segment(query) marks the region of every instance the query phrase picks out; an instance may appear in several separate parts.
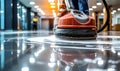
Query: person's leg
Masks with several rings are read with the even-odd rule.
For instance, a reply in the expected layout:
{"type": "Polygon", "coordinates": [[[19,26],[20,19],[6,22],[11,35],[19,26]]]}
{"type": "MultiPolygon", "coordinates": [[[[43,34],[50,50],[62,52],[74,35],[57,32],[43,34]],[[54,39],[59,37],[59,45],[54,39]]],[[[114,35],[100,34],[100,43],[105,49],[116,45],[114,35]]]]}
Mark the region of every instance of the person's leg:
{"type": "Polygon", "coordinates": [[[70,2],[72,5],[73,9],[80,10],[78,11],[82,11],[86,14],[89,15],[89,9],[88,4],[88,0],[70,0],[70,2]]]}
{"type": "Polygon", "coordinates": [[[79,11],[83,11],[85,14],[89,15],[89,9],[88,4],[88,0],[78,0],[78,3],[79,11]]]}
{"type": "Polygon", "coordinates": [[[36,31],[37,29],[37,24],[35,22],[33,25],[33,30],[36,31]]]}
{"type": "Polygon", "coordinates": [[[37,31],[37,22],[35,25],[35,31],[37,31]]]}
{"type": "Polygon", "coordinates": [[[78,0],[70,0],[71,5],[73,9],[78,10],[79,10],[78,4],[78,0]]]}
{"type": "Polygon", "coordinates": [[[35,30],[35,25],[33,23],[33,30],[35,30]]]}

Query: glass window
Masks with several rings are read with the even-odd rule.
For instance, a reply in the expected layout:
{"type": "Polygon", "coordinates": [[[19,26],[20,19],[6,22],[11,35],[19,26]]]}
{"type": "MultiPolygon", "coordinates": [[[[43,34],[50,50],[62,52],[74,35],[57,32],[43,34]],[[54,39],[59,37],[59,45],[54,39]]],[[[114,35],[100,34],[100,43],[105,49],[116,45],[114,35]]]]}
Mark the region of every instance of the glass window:
{"type": "Polygon", "coordinates": [[[17,11],[18,9],[17,13],[18,21],[18,29],[21,30],[27,30],[27,10],[19,1],[17,5],[17,11]]]}
{"type": "Polygon", "coordinates": [[[120,18],[118,18],[117,23],[120,24],[120,18]]]}
{"type": "Polygon", "coordinates": [[[23,22],[22,20],[22,26],[24,30],[27,30],[27,11],[25,7],[23,5],[22,7],[22,18],[23,22]]]}
{"type": "MultiPolygon", "coordinates": [[[[34,16],[34,12],[31,12],[31,22],[32,24],[33,25],[33,21],[32,20],[34,16]]],[[[32,27],[31,25],[32,30],[33,28],[33,26],[32,27]]]]}
{"type": "Polygon", "coordinates": [[[21,6],[18,1],[17,6],[17,12],[18,24],[18,30],[22,29],[21,28],[21,13],[22,15],[21,6]]]}

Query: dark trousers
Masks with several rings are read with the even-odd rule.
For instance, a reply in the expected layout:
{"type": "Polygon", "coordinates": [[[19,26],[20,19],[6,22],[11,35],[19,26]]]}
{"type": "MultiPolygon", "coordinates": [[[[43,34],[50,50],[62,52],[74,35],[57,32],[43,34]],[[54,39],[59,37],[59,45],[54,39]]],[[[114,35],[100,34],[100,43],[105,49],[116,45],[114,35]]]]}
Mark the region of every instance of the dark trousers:
{"type": "Polygon", "coordinates": [[[36,32],[37,28],[37,24],[34,23],[33,26],[33,30],[35,30],[36,32]]]}
{"type": "Polygon", "coordinates": [[[72,2],[72,7],[77,10],[82,11],[86,14],[89,15],[89,9],[88,4],[88,0],[70,0],[71,4],[72,2]]]}

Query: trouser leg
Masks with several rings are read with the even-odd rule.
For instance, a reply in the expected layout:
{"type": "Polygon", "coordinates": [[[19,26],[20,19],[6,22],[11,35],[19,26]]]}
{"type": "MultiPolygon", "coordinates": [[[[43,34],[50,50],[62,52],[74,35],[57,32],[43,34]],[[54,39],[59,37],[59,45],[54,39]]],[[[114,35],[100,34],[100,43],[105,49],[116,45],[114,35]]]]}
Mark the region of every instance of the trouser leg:
{"type": "Polygon", "coordinates": [[[71,4],[72,4],[72,8],[77,10],[82,11],[86,14],[89,15],[89,9],[88,4],[88,0],[70,0],[71,4]]]}
{"type": "Polygon", "coordinates": [[[78,0],[78,4],[79,10],[84,12],[85,14],[89,15],[89,9],[88,4],[88,0],[78,0]]]}

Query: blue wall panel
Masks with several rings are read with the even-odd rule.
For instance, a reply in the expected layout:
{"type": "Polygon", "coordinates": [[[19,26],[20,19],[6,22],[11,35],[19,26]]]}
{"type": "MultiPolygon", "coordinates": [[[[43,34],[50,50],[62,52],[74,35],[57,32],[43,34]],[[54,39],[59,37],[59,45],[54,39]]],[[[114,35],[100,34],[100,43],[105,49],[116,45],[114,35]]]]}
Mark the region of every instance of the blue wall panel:
{"type": "Polygon", "coordinates": [[[0,30],[4,30],[4,0],[0,0],[1,2],[0,6],[1,4],[1,17],[0,15],[1,19],[0,24],[1,24],[0,26],[0,30]]]}
{"type": "Polygon", "coordinates": [[[12,0],[5,0],[5,30],[12,30],[12,0]]]}

